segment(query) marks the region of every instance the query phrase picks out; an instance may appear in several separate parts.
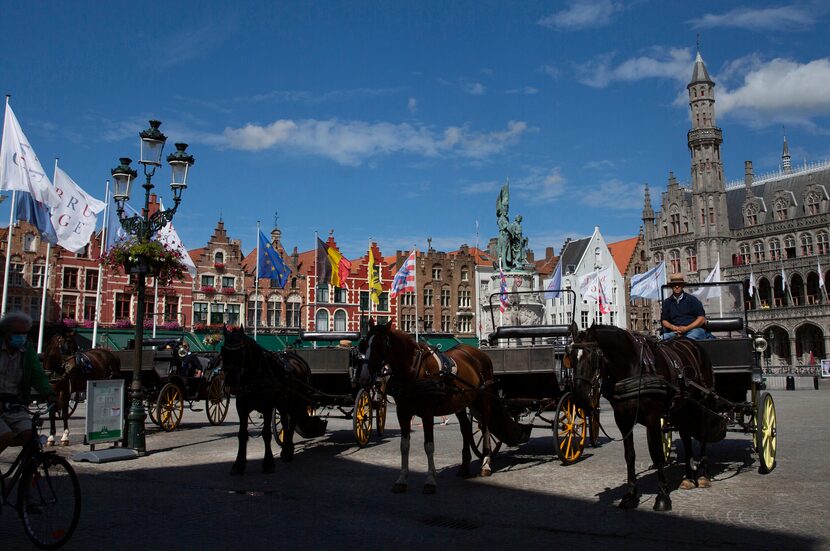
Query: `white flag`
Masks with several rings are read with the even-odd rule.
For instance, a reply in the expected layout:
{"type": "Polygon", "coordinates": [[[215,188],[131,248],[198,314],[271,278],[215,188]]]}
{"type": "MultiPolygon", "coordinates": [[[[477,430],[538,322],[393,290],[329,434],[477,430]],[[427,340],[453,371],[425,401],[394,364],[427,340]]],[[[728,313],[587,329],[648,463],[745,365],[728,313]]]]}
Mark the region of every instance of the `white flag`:
{"type": "Polygon", "coordinates": [[[784,269],[783,262],[781,262],[781,277],[782,291],[786,291],[787,283],[787,278],[784,269]]]}
{"type": "Polygon", "coordinates": [[[819,287],[821,288],[825,286],[825,282],[824,277],[820,263],[820,261],[818,261],[818,267],[819,287]]]}
{"type": "Polygon", "coordinates": [[[88,244],[97,224],[97,215],[104,210],[106,204],[88,194],[61,169],[57,167],[55,181],[55,191],[60,199],[60,204],[54,208],[51,217],[58,239],[58,244],[72,252],[79,252],[88,244]]]}
{"type": "Polygon", "coordinates": [[[598,272],[593,271],[581,277],[579,283],[579,289],[580,295],[583,301],[588,301],[592,299],[596,300],[599,295],[599,285],[598,272]]]}
{"type": "Polygon", "coordinates": [[[660,264],[644,273],[632,276],[630,298],[661,299],[661,287],[667,284],[666,277],[665,262],[661,262],[660,264]]]}
{"type": "MultiPolygon", "coordinates": [[[[197,270],[193,261],[180,238],[174,228],[172,222],[168,222],[158,233],[156,239],[161,243],[173,250],[178,251],[182,256],[182,263],[192,278],[196,276],[197,270]]],[[[163,204],[159,209],[164,210],[163,204]]]]}
{"type": "Polygon", "coordinates": [[[756,286],[756,283],[753,271],[751,270],[749,280],[749,286],[748,293],[750,297],[754,297],[754,290],[756,286]]]}
{"type": "Polygon", "coordinates": [[[608,266],[608,267],[598,272],[598,276],[599,289],[603,298],[603,302],[607,305],[612,304],[614,301],[612,292],[613,276],[614,275],[613,266],[608,266]]]}
{"type": "Polygon", "coordinates": [[[0,190],[19,191],[28,192],[34,200],[49,207],[56,207],[61,202],[22,130],[10,106],[6,104],[2,143],[0,150],[0,190]]]}
{"type": "MultiPolygon", "coordinates": [[[[702,287],[691,293],[696,296],[702,301],[708,298],[718,297],[721,296],[721,289],[717,285],[712,287],[702,287]]],[[[716,283],[722,281],[721,276],[720,260],[719,258],[715,266],[709,273],[703,283],[716,283]]]]}

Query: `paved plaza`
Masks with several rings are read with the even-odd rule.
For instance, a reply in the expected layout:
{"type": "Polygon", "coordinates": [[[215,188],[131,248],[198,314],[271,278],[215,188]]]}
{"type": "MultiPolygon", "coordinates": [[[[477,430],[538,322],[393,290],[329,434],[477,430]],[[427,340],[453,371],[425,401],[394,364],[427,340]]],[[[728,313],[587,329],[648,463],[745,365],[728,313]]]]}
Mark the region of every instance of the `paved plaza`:
{"type": "MultiPolygon", "coordinates": [[[[397,496],[390,491],[399,467],[399,434],[392,406],[386,434],[360,450],[353,442],[350,420],[332,419],[325,437],[300,442],[293,463],[278,462],[275,474],[261,475],[262,439],[250,440],[248,474],[241,477],[228,475],[236,450],[235,411],[221,427],[209,426],[204,411],[186,411],[182,426],[172,434],[151,430],[146,441],[152,455],[137,460],[97,465],[76,463],[83,492],[82,522],[67,549],[505,549],[548,549],[568,545],[580,548],[679,549],[702,547],[725,549],[830,549],[830,491],[825,460],[830,454],[830,393],[823,391],[774,392],[778,411],[779,441],[778,467],[771,475],[759,475],[747,435],[731,434],[727,441],[710,448],[716,471],[712,489],[672,492],[673,512],[656,514],[651,509],[657,488],[641,429],[637,429],[637,465],[644,494],[639,510],[622,512],[615,505],[623,493],[624,465],[622,444],[605,440],[579,463],[565,468],[551,455],[552,433],[538,428],[528,444],[500,452],[493,461],[496,471],[490,479],[460,479],[454,475],[460,459],[460,435],[456,420],[436,427],[436,460],[439,470],[437,495],[421,495],[426,465],[420,429],[412,437],[410,492],[397,496]]],[[[0,538],[4,549],[28,549],[28,543],[13,510],[6,507],[0,520],[0,538]]],[[[81,437],[84,409],[81,405],[72,422],[75,437],[81,437]]],[[[611,436],[619,436],[607,407],[602,418],[611,436]]],[[[675,489],[683,472],[677,464],[669,471],[675,489]]],[[[75,444],[58,452],[69,455],[86,448],[75,444]]],[[[10,458],[7,451],[0,460],[5,466],[10,458]]]]}

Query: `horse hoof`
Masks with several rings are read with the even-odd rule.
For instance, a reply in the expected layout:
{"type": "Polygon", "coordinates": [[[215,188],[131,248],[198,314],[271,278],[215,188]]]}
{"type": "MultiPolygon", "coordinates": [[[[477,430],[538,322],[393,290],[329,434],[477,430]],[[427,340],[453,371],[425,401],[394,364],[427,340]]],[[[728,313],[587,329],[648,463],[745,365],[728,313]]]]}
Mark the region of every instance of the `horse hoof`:
{"type": "Polygon", "coordinates": [[[492,473],[492,471],[488,468],[484,469],[482,469],[479,474],[480,477],[490,477],[492,473]]]}
{"type": "Polygon", "coordinates": [[[628,510],[636,508],[639,504],[640,499],[639,495],[626,494],[622,499],[619,504],[619,508],[628,510]]]}
{"type": "Polygon", "coordinates": [[[60,442],[60,446],[69,446],[70,444],[69,440],[61,440],[60,442]]]}
{"type": "Polygon", "coordinates": [[[696,483],[692,480],[688,478],[684,478],[678,487],[682,490],[688,490],[693,489],[696,487],[696,483]]]}
{"type": "Polygon", "coordinates": [[[663,512],[672,510],[672,506],[670,498],[668,496],[664,496],[658,495],[653,506],[653,510],[663,512]]]}
{"type": "Polygon", "coordinates": [[[710,488],[712,485],[711,481],[708,477],[702,476],[697,479],[697,484],[699,488],[710,488]]]}
{"type": "Polygon", "coordinates": [[[407,484],[403,483],[395,483],[392,488],[392,492],[397,494],[401,493],[405,493],[407,489],[407,484]]]}
{"type": "Polygon", "coordinates": [[[46,445],[48,447],[52,447],[55,445],[55,441],[53,439],[51,440],[47,440],[46,445]]]}
{"type": "Polygon", "coordinates": [[[437,488],[435,484],[425,484],[423,487],[422,493],[425,494],[435,494],[437,490],[437,488]]]}

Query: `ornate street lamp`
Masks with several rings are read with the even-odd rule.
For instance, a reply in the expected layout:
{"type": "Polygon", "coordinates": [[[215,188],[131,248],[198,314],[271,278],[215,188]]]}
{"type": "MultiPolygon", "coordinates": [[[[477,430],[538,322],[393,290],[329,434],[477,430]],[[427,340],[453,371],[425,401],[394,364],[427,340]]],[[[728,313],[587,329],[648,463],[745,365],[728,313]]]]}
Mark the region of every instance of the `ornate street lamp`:
{"type": "MultiPolygon", "coordinates": [[[[169,155],[167,160],[172,170],[171,186],[174,202],[171,208],[150,213],[150,193],[154,186],[151,181],[156,169],[161,166],[162,153],[167,138],[159,129],[161,121],[150,120],[150,128],[140,133],[140,160],[146,180],[142,187],[145,191],[143,211],[131,217],[124,217],[125,205],[130,197],[132,183],[138,172],[130,167],[132,160],[128,158],[120,158],[120,165],[111,171],[115,183],[113,196],[117,204],[117,210],[122,227],[129,234],[136,237],[139,242],[149,242],[158,231],[171,221],[180,203],[182,191],[186,188],[190,168],[195,162],[194,157],[186,152],[187,144],[180,143],[176,144],[177,151],[169,155]]],[[[128,416],[127,447],[134,449],[141,455],[146,454],[144,396],[141,380],[146,284],[145,278],[148,272],[148,258],[139,258],[128,267],[130,275],[135,277],[136,290],[135,359],[131,389],[131,406],[128,416]]]]}

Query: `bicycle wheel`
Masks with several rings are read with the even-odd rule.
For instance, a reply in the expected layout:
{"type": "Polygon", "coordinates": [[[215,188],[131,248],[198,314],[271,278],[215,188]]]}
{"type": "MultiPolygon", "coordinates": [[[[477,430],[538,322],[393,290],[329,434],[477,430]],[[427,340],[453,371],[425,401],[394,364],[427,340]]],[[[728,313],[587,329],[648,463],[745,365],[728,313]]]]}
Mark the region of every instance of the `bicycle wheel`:
{"type": "Polygon", "coordinates": [[[18,510],[27,536],[38,548],[53,549],[63,546],[70,539],[79,521],[81,505],[80,485],[76,473],[69,463],[61,457],[51,454],[40,454],[27,464],[19,482],[18,497],[18,510]]]}

